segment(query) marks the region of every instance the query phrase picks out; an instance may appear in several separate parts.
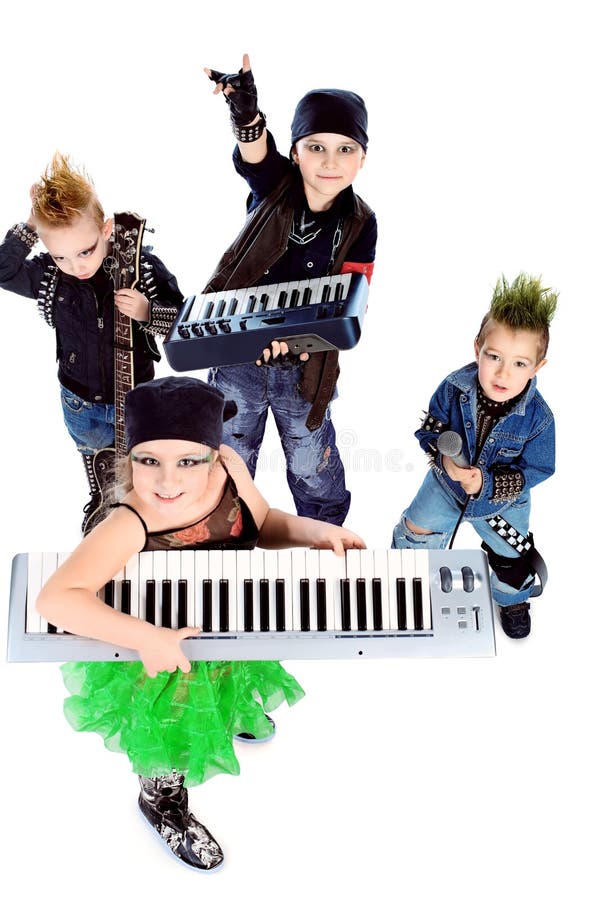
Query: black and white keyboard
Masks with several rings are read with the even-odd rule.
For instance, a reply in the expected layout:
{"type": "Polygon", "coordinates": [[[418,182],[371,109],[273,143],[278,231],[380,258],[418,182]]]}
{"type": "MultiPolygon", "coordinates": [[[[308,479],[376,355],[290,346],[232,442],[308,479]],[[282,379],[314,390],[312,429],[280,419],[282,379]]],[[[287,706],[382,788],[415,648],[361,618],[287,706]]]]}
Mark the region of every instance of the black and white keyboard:
{"type": "Polygon", "coordinates": [[[176,372],[255,361],[273,339],[286,341],[293,354],[335,349],[343,350],[353,348],[359,340],[368,297],[368,281],[363,274],[347,273],[299,281],[262,285],[193,296],[186,299],[164,343],[165,354],[170,365],[176,372]]]}
{"type": "MultiPolygon", "coordinates": [[[[495,641],[487,557],[481,550],[351,550],[341,557],[328,550],[293,549],[273,551],[194,550],[147,551],[136,555],[98,595],[113,608],[165,627],[198,626],[203,633],[183,643],[189,659],[298,659],[307,658],[495,656],[495,641]]],[[[18,554],[13,561],[8,638],[8,661],[125,660],[137,659],[137,653],[94,640],[59,632],[38,615],[34,605],[43,584],[69,554],[54,553],[18,554]]]]}

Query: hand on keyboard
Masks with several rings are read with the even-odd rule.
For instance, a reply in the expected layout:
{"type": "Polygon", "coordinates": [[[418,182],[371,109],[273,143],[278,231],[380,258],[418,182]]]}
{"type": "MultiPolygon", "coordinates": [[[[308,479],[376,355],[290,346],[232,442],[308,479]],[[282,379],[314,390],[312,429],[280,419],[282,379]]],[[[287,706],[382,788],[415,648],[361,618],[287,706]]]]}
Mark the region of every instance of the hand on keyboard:
{"type": "Polygon", "coordinates": [[[189,627],[175,629],[153,626],[145,633],[143,641],[137,648],[140,658],[149,677],[154,678],[160,671],[174,672],[178,668],[183,672],[189,672],[191,668],[190,662],[180,646],[182,640],[199,634],[201,629],[189,627]]]}
{"type": "Polygon", "coordinates": [[[260,366],[264,364],[272,367],[277,366],[284,368],[290,368],[308,360],[311,355],[305,352],[298,355],[290,353],[286,342],[272,341],[270,347],[263,350],[262,357],[256,360],[256,365],[260,366]]]}
{"type": "Polygon", "coordinates": [[[313,520],[314,524],[313,526],[314,532],[311,545],[312,549],[331,549],[336,555],[343,556],[345,551],[349,549],[366,549],[366,545],[361,537],[353,532],[345,528],[317,520],[313,520]]]}

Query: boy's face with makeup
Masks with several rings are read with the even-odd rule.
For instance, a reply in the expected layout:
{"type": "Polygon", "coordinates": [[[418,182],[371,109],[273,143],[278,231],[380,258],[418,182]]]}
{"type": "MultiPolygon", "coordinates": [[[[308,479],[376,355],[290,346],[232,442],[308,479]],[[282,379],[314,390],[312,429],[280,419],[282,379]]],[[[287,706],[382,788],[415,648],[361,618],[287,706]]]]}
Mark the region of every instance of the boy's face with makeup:
{"type": "Polygon", "coordinates": [[[513,330],[502,324],[493,322],[480,346],[475,340],[475,352],[478,365],[478,376],[480,384],[486,396],[493,401],[507,401],[519,395],[530,379],[546,364],[546,359],[538,360],[540,338],[537,333],[524,330],[513,330]]]}
{"type": "Polygon", "coordinates": [[[37,226],[37,232],[59,269],[64,273],[82,280],[90,279],[99,268],[107,254],[107,242],[112,230],[112,220],[107,220],[100,228],[96,219],[90,213],[82,214],[72,225],[60,227],[37,226]]]}

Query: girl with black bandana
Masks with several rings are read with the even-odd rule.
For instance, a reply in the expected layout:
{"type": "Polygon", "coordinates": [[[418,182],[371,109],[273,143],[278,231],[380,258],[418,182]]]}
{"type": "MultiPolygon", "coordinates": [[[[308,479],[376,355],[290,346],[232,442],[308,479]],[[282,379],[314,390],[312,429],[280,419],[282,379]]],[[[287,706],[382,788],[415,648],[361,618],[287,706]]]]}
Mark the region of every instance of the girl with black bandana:
{"type": "Polygon", "coordinates": [[[97,731],[109,749],[127,753],[140,780],[139,808],[178,859],[199,870],[212,870],[223,862],[223,853],[216,840],[189,810],[186,786],[198,784],[221,771],[237,775],[239,768],[232,742],[236,735],[253,741],[272,737],[275,723],[265,714],[285,700],[291,705],[303,696],[302,689],[277,661],[189,662],[182,641],[199,633],[199,629],[159,627],[106,606],[96,594],[138,551],[160,549],[240,549],[303,546],[330,548],[340,555],[349,547],[365,547],[361,539],[347,529],[271,509],[255,486],[245,464],[232,449],[222,444],[223,420],[235,411],[218,390],[192,377],[167,377],[140,384],[125,396],[128,489],[108,517],[89,534],[43,587],[36,606],[42,616],[61,629],[138,651],[141,662],[79,662],[63,665],[64,680],[72,695],[65,702],[65,714],[75,729],[97,731]]]}

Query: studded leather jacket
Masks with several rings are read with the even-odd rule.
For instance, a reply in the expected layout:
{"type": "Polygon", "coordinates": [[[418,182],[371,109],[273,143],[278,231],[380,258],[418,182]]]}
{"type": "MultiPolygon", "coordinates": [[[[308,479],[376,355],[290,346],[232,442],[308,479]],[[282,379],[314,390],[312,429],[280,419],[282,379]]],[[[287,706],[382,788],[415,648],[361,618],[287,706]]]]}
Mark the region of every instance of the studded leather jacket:
{"type": "MultiPolygon", "coordinates": [[[[37,301],[40,314],[55,331],[59,382],[84,400],[103,403],[114,403],[114,293],[108,276],[82,281],[59,270],[47,251],[28,259],[29,254],[37,239],[36,232],[21,224],[10,229],[0,247],[0,287],[37,301]]],[[[144,248],[141,255],[140,283],[136,287],[149,299],[151,321],[142,323],[133,321],[134,369],[134,384],[148,381],[154,377],[154,362],[161,358],[153,335],[166,335],[183,300],[176,279],[156,256],[144,248]]]]}

